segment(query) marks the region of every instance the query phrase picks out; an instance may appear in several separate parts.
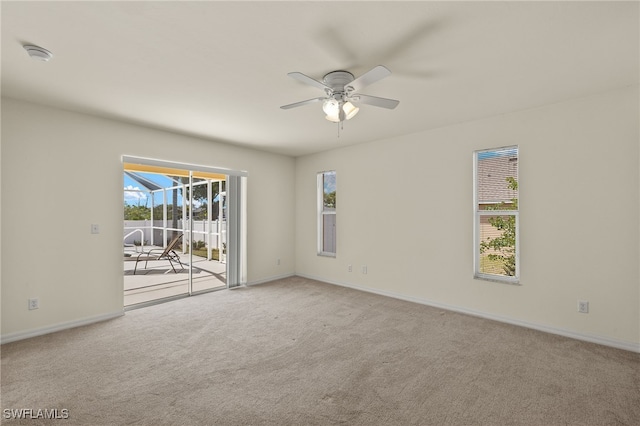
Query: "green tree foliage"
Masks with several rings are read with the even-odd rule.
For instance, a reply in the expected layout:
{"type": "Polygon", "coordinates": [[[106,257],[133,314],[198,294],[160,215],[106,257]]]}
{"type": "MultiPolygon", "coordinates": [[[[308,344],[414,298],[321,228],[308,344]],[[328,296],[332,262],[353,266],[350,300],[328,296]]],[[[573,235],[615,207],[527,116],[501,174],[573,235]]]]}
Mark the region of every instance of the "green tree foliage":
{"type": "MultiPolygon", "coordinates": [[[[502,232],[500,236],[493,238],[488,238],[480,243],[480,253],[482,254],[490,250],[494,252],[487,255],[490,260],[502,262],[503,270],[507,276],[515,276],[516,270],[515,254],[516,250],[516,220],[515,216],[510,215],[508,216],[498,216],[487,219],[491,225],[502,232]]],[[[513,198],[510,203],[503,202],[499,205],[489,207],[488,210],[518,210],[518,198],[513,198]]],[[[514,177],[507,177],[506,179],[509,189],[514,190],[518,190],[518,183],[514,177]]]]}
{"type": "Polygon", "coordinates": [[[324,197],[323,195],[324,201],[324,206],[327,208],[335,208],[336,206],[336,191],[335,191],[328,193],[324,193],[324,197]]]}
{"type": "Polygon", "coordinates": [[[142,205],[132,205],[124,204],[124,220],[146,220],[150,219],[150,208],[142,205]]]}
{"type": "MultiPolygon", "coordinates": [[[[167,205],[167,216],[171,222],[173,228],[177,227],[177,222],[183,215],[181,202],[178,201],[178,193],[189,197],[190,191],[187,186],[185,195],[181,187],[173,190],[173,202],[167,205]]],[[[193,213],[194,220],[206,220],[208,211],[207,206],[207,185],[197,185],[193,187],[193,199],[200,201],[200,205],[193,213]]],[[[149,220],[151,216],[150,208],[142,205],[132,205],[124,204],[124,220],[149,220]]],[[[153,206],[154,220],[161,220],[163,217],[163,204],[153,206]]],[[[212,201],[220,193],[220,182],[212,182],[212,201]]],[[[213,206],[213,219],[218,219],[218,203],[214,201],[213,206]]],[[[188,183],[188,178],[181,177],[180,180],[185,183],[188,183]]]]}
{"type": "MultiPolygon", "coordinates": [[[[176,211],[176,215],[173,215],[173,205],[168,203],[167,208],[167,217],[170,219],[176,218],[176,220],[182,216],[182,206],[177,206],[176,211]]],[[[163,220],[163,204],[154,206],[153,210],[154,216],[154,220],[163,220]]]]}
{"type": "MultiPolygon", "coordinates": [[[[202,184],[200,185],[194,185],[193,190],[193,199],[203,202],[206,202],[207,198],[207,184],[202,184]]],[[[212,183],[212,199],[220,192],[219,187],[221,183],[217,181],[212,183]]],[[[189,177],[181,177],[180,181],[185,184],[189,183],[189,177]]],[[[189,194],[189,187],[186,187],[187,198],[189,194]]],[[[194,184],[198,181],[194,179],[194,184]]],[[[181,194],[183,189],[180,189],[181,194]]]]}
{"type": "MultiPolygon", "coordinates": [[[[208,211],[207,206],[207,185],[193,185],[193,199],[198,201],[201,203],[199,208],[195,210],[193,214],[194,220],[206,220],[208,211]]],[[[212,201],[220,193],[220,182],[212,182],[212,201]]],[[[218,204],[213,202],[213,219],[218,218],[218,204]]],[[[188,183],[189,179],[184,177],[180,179],[184,183],[188,183]]],[[[190,192],[188,186],[186,189],[187,197],[189,196],[190,192]]],[[[182,189],[180,189],[180,190],[182,194],[182,189]]]]}

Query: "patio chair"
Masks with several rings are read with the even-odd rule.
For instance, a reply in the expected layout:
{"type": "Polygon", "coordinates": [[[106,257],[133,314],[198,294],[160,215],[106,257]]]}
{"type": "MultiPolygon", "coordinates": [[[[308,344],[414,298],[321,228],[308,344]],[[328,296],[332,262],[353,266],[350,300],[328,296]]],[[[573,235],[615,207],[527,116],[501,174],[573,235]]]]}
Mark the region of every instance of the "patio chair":
{"type": "Polygon", "coordinates": [[[145,260],[144,270],[147,268],[148,261],[153,260],[168,260],[174,272],[177,273],[173,263],[176,262],[184,269],[184,267],[180,260],[179,255],[175,252],[175,248],[178,246],[179,242],[183,235],[182,233],[179,233],[170,241],[164,249],[153,249],[145,253],[142,253],[137,256],[133,274],[134,275],[136,274],[138,262],[145,260]]]}

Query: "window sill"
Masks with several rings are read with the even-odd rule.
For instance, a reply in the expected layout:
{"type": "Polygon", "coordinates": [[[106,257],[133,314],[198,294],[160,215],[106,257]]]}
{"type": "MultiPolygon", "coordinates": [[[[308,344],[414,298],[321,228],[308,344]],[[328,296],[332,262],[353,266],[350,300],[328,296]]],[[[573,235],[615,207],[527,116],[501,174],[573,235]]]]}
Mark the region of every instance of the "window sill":
{"type": "Polygon", "coordinates": [[[318,252],[317,255],[323,257],[337,258],[335,253],[325,252],[318,252]]]}
{"type": "Polygon", "coordinates": [[[474,279],[479,280],[494,282],[506,284],[521,285],[518,277],[503,277],[495,275],[477,273],[474,275],[474,279]]]}

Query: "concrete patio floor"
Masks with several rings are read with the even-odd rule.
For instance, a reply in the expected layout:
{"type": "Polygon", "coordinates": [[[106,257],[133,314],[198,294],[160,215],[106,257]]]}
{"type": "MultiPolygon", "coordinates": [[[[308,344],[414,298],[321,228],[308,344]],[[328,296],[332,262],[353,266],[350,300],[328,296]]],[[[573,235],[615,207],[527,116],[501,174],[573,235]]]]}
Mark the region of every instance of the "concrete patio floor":
{"type": "MultiPolygon", "coordinates": [[[[133,274],[136,262],[136,258],[140,253],[135,251],[133,247],[125,247],[124,268],[124,306],[127,307],[164,298],[188,294],[189,262],[189,254],[183,254],[179,253],[184,269],[180,269],[180,265],[175,262],[176,272],[173,271],[169,262],[164,260],[160,261],[149,261],[146,269],[144,261],[139,261],[135,275],[133,274]]],[[[193,284],[192,293],[217,289],[226,288],[226,264],[215,260],[209,261],[205,258],[193,255],[193,284]]],[[[162,250],[162,248],[147,246],[143,249],[147,252],[153,248],[162,250]]]]}

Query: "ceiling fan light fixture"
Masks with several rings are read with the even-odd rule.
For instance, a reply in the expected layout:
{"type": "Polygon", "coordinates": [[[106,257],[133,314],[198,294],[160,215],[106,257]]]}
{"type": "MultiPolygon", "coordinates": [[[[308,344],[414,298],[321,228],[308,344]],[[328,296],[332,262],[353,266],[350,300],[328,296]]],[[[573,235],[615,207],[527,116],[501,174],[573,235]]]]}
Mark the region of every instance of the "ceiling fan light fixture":
{"type": "Polygon", "coordinates": [[[359,107],[354,106],[351,102],[347,102],[342,106],[344,113],[345,111],[346,119],[349,120],[355,116],[359,111],[359,107]]]}
{"type": "Polygon", "coordinates": [[[335,115],[326,115],[325,119],[331,122],[338,123],[340,122],[340,120],[337,114],[335,115]]]}
{"type": "MultiPolygon", "coordinates": [[[[323,104],[323,109],[326,114],[325,118],[329,121],[337,123],[341,122],[340,115],[340,103],[332,99],[325,101],[326,109],[323,104]]],[[[359,112],[359,108],[355,106],[350,102],[346,101],[341,107],[344,113],[343,120],[349,120],[355,116],[359,112]]]]}
{"type": "Polygon", "coordinates": [[[340,109],[340,105],[339,101],[333,98],[327,98],[323,103],[323,110],[326,115],[326,120],[333,122],[340,122],[339,113],[340,109]]]}
{"type": "Polygon", "coordinates": [[[323,110],[327,116],[338,116],[339,108],[339,103],[336,99],[331,98],[327,99],[323,102],[323,110]]]}

